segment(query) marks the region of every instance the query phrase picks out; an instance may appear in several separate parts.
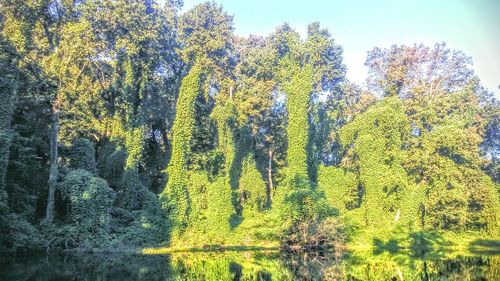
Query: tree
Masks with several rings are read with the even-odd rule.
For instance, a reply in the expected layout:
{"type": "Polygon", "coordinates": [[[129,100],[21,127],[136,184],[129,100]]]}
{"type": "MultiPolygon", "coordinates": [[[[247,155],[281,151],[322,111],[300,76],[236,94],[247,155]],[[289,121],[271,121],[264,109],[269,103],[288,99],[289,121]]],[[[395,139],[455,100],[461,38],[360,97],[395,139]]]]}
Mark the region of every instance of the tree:
{"type": "Polygon", "coordinates": [[[233,75],[231,71],[235,64],[233,40],[233,17],[228,15],[221,6],[213,2],[205,2],[195,6],[182,15],[179,21],[179,39],[182,44],[183,49],[181,54],[183,59],[186,63],[191,64],[197,60],[206,67],[212,68],[213,74],[217,78],[216,83],[222,83],[221,78],[233,75]]]}
{"type": "Polygon", "coordinates": [[[472,60],[462,52],[447,48],[445,43],[438,43],[432,49],[422,44],[411,46],[407,46],[403,45],[399,46],[395,45],[388,49],[375,48],[369,52],[365,64],[369,69],[369,75],[367,82],[371,90],[387,96],[397,95],[403,97],[423,98],[444,92],[452,92],[466,87],[470,80],[475,75],[471,69],[472,60]]]}
{"type": "Polygon", "coordinates": [[[409,145],[410,155],[406,165],[411,175],[415,177],[417,182],[427,189],[428,198],[425,205],[426,225],[446,229],[481,228],[487,228],[492,231],[496,231],[498,223],[496,215],[485,215],[493,210],[498,203],[492,183],[480,169],[481,161],[479,147],[482,141],[482,133],[484,122],[480,115],[481,109],[475,94],[474,84],[462,91],[440,95],[434,99],[419,104],[420,110],[414,114],[416,120],[423,120],[414,127],[423,129],[414,129],[409,145]]]}
{"type": "Polygon", "coordinates": [[[285,82],[283,88],[284,92],[287,93],[287,103],[288,123],[287,127],[288,141],[287,157],[288,167],[287,176],[291,180],[297,177],[301,177],[308,178],[307,156],[308,134],[308,113],[310,101],[310,96],[312,92],[312,69],[309,65],[301,66],[293,62],[285,66],[291,77],[290,80],[285,82]]]}
{"type": "Polygon", "coordinates": [[[308,25],[307,29],[308,31],[304,47],[306,51],[305,58],[306,61],[313,66],[313,80],[315,84],[315,90],[318,94],[324,91],[333,91],[337,85],[344,80],[346,72],[346,67],[342,61],[342,56],[343,50],[340,45],[336,44],[330,33],[327,29],[321,28],[319,22],[315,22],[308,25]]]}
{"type": "Polygon", "coordinates": [[[61,106],[66,93],[73,92],[78,88],[81,74],[83,74],[87,65],[85,60],[89,54],[89,48],[81,49],[78,44],[68,44],[69,40],[80,39],[79,42],[89,41],[89,32],[85,33],[85,22],[77,22],[77,3],[54,1],[35,1],[31,2],[15,1],[9,1],[3,7],[3,11],[7,16],[6,20],[8,27],[3,31],[14,39],[24,58],[30,58],[29,64],[39,64],[43,69],[43,75],[49,84],[53,85],[52,91],[48,92],[51,108],[50,167],[50,171],[48,183],[49,189],[46,214],[46,220],[50,222],[53,218],[54,208],[54,196],[58,179],[59,139],[60,116],[61,106]],[[30,32],[26,29],[30,25],[35,26],[30,32]]]}
{"type": "Polygon", "coordinates": [[[483,116],[487,116],[487,105],[491,105],[471,70],[471,59],[461,52],[449,50],[443,42],[431,49],[422,45],[412,47],[402,46],[394,46],[387,50],[376,48],[369,53],[366,64],[369,68],[370,75],[368,81],[373,90],[381,91],[387,96],[396,96],[401,98],[410,123],[410,136],[404,146],[410,153],[404,165],[406,170],[419,186],[426,190],[426,197],[421,205],[422,213],[422,224],[429,228],[452,229],[462,229],[469,228],[486,229],[495,234],[499,220],[491,213],[498,200],[495,196],[486,196],[493,201],[486,200],[478,194],[494,194],[493,187],[479,170],[481,161],[479,149],[485,124],[483,116]],[[474,185],[475,189],[466,188],[474,185]]]}
{"type": "Polygon", "coordinates": [[[274,167],[281,166],[284,161],[285,109],[283,102],[279,99],[283,96],[277,93],[277,78],[275,74],[278,65],[269,40],[261,37],[252,36],[247,39],[239,38],[236,45],[239,56],[239,60],[236,69],[236,86],[237,90],[234,95],[235,104],[237,112],[237,124],[240,130],[239,150],[254,150],[258,159],[262,159],[256,164],[267,169],[267,192],[270,200],[274,191],[274,179],[279,171],[274,167]]]}
{"type": "Polygon", "coordinates": [[[5,178],[7,171],[9,161],[10,149],[12,138],[11,123],[14,111],[17,87],[18,73],[17,62],[18,56],[16,51],[4,36],[0,33],[0,68],[3,69],[0,79],[0,91],[2,94],[0,98],[0,213],[4,216],[8,208],[7,205],[7,196],[5,182],[5,178]]]}
{"type": "Polygon", "coordinates": [[[173,135],[172,144],[172,155],[167,169],[168,177],[168,183],[161,195],[164,206],[170,209],[170,215],[173,222],[174,231],[180,232],[186,227],[189,210],[189,197],[187,188],[188,168],[188,158],[190,154],[190,144],[195,123],[194,114],[195,116],[195,100],[199,93],[202,71],[201,66],[196,64],[191,69],[187,76],[184,77],[182,81],[176,108],[176,115],[172,131],[173,135]]]}
{"type": "MultiPolygon", "coordinates": [[[[363,113],[359,114],[354,120],[340,129],[340,140],[346,154],[341,163],[342,170],[337,173],[337,182],[343,182],[345,186],[339,186],[337,190],[332,191],[330,199],[343,210],[352,213],[355,221],[363,226],[378,229],[383,226],[386,232],[390,231],[390,226],[400,224],[399,220],[417,225],[415,215],[417,207],[409,200],[419,200],[413,193],[404,166],[404,161],[408,156],[406,150],[401,149],[407,141],[409,130],[409,121],[402,103],[399,99],[392,97],[378,102],[363,113]],[[369,218],[376,217],[376,220],[369,218]]],[[[334,185],[327,188],[335,189],[334,185]]]]}
{"type": "Polygon", "coordinates": [[[86,170],[94,175],[96,174],[95,150],[92,143],[87,139],[83,138],[79,138],[74,140],[70,149],[69,154],[70,158],[70,162],[69,166],[73,169],[79,169],[86,170]]]}
{"type": "Polygon", "coordinates": [[[345,151],[340,144],[340,138],[339,131],[343,126],[348,124],[353,121],[355,117],[368,109],[378,99],[371,93],[364,90],[359,86],[350,81],[346,80],[340,84],[322,100],[317,101],[313,107],[315,119],[314,126],[314,141],[316,157],[323,165],[339,165],[345,151]]]}
{"type": "MultiPolygon", "coordinates": [[[[179,23],[179,39],[183,47],[181,55],[187,65],[192,66],[190,72],[183,79],[177,103],[177,109],[173,130],[172,157],[167,170],[169,177],[163,196],[172,201],[169,205],[174,219],[174,235],[187,226],[190,204],[187,183],[189,164],[194,167],[199,160],[197,154],[202,153],[202,158],[210,158],[210,150],[211,126],[209,117],[214,120],[217,126],[218,146],[217,150],[224,158],[224,169],[220,169],[224,178],[211,185],[213,190],[207,193],[209,197],[214,197],[210,201],[218,207],[212,210],[219,213],[223,221],[228,221],[232,215],[232,211],[226,211],[222,206],[232,203],[231,171],[234,154],[233,125],[234,111],[232,106],[232,78],[234,65],[232,37],[233,28],[232,18],[221,7],[214,3],[206,2],[196,6],[181,16],[179,23]],[[219,204],[215,200],[222,200],[219,204]],[[211,105],[214,100],[216,105],[211,105]],[[212,108],[212,114],[208,114],[212,108]]],[[[209,165],[201,165],[202,169],[209,165]]],[[[209,159],[206,163],[213,161],[209,159]]]]}

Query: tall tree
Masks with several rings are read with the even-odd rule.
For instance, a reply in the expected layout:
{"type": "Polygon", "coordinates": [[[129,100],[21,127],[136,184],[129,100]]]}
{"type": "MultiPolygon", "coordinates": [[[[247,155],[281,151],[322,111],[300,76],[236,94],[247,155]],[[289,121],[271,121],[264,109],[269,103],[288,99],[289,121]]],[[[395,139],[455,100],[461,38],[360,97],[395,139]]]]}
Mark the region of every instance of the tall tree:
{"type": "Polygon", "coordinates": [[[427,97],[444,92],[451,92],[462,89],[467,86],[474,74],[471,68],[472,62],[471,58],[465,55],[462,51],[448,49],[445,43],[440,43],[431,48],[421,44],[415,44],[414,46],[394,45],[387,49],[375,48],[369,52],[365,64],[369,69],[368,85],[372,91],[388,96],[397,95],[403,97],[427,97]]]}
{"type": "Polygon", "coordinates": [[[79,73],[84,67],[81,54],[70,45],[60,43],[66,39],[69,33],[75,32],[78,27],[76,7],[78,3],[54,1],[8,1],[3,7],[3,12],[7,15],[5,33],[15,38],[14,43],[18,44],[18,48],[23,56],[33,64],[39,64],[43,69],[48,82],[54,85],[52,92],[48,93],[51,104],[50,161],[50,171],[48,183],[49,189],[46,214],[47,221],[52,221],[54,213],[54,195],[58,179],[59,135],[61,100],[64,93],[73,90],[77,83],[68,76],[69,72],[79,73]]]}
{"type": "Polygon", "coordinates": [[[18,70],[17,61],[19,58],[15,49],[5,37],[0,33],[0,67],[2,71],[0,78],[0,90],[1,94],[0,99],[0,213],[3,218],[6,214],[7,208],[7,195],[5,183],[5,178],[9,162],[10,148],[13,135],[11,128],[11,123],[14,111],[18,79],[18,70]]]}
{"type": "MultiPolygon", "coordinates": [[[[207,109],[212,109],[210,103],[215,101],[215,108],[212,116],[216,121],[218,133],[218,147],[225,160],[224,178],[222,190],[216,191],[218,199],[220,194],[228,194],[227,203],[231,202],[231,189],[229,172],[234,155],[234,146],[232,120],[234,116],[230,106],[232,97],[233,87],[232,77],[235,63],[233,41],[233,25],[232,18],[218,5],[212,2],[205,2],[194,7],[181,16],[179,20],[179,39],[183,48],[181,52],[181,56],[186,64],[191,67],[188,75],[183,78],[177,106],[173,130],[172,159],[167,170],[169,176],[168,183],[162,195],[172,200],[172,213],[174,217],[174,231],[178,231],[187,226],[187,217],[189,213],[189,198],[186,180],[188,176],[187,172],[189,163],[193,162],[194,149],[206,153],[206,143],[211,137],[210,125],[207,121],[210,116],[207,109]],[[203,109],[196,111],[196,107],[203,109]]],[[[231,214],[217,207],[214,211],[217,212],[227,220],[231,214]]]]}
{"type": "Polygon", "coordinates": [[[176,108],[176,115],[172,131],[173,135],[172,144],[172,156],[167,169],[168,177],[168,182],[166,187],[161,194],[164,206],[170,209],[170,214],[173,221],[174,235],[184,229],[187,225],[187,217],[189,213],[189,196],[187,188],[188,168],[188,157],[190,154],[190,144],[195,124],[195,100],[199,93],[201,74],[201,67],[195,64],[191,69],[187,76],[184,77],[182,81],[176,108]]]}
{"type": "Polygon", "coordinates": [[[421,206],[423,215],[422,220],[426,227],[443,229],[486,228],[493,233],[498,230],[498,218],[492,213],[499,200],[496,196],[486,195],[492,200],[485,200],[478,194],[494,194],[492,184],[479,169],[481,167],[480,148],[485,122],[484,118],[488,102],[480,85],[472,70],[471,59],[461,52],[448,49],[444,43],[435,45],[433,49],[418,44],[413,47],[401,46],[393,46],[389,49],[376,48],[369,53],[366,64],[369,68],[370,75],[368,81],[374,90],[387,96],[396,96],[402,99],[411,127],[411,134],[404,147],[409,150],[409,156],[405,162],[405,167],[410,175],[415,178],[416,183],[427,191],[421,206]],[[474,185],[474,189],[466,188],[474,185]]]}
{"type": "Polygon", "coordinates": [[[276,75],[278,64],[269,40],[263,37],[251,36],[247,38],[237,38],[237,48],[239,59],[236,71],[236,86],[237,90],[234,97],[237,111],[237,123],[240,128],[240,151],[245,149],[255,151],[258,160],[257,165],[265,168],[267,176],[267,196],[271,198],[274,191],[274,179],[277,175],[278,170],[274,168],[283,163],[285,130],[284,121],[285,114],[284,104],[280,99],[281,95],[277,92],[278,79],[276,75]]]}

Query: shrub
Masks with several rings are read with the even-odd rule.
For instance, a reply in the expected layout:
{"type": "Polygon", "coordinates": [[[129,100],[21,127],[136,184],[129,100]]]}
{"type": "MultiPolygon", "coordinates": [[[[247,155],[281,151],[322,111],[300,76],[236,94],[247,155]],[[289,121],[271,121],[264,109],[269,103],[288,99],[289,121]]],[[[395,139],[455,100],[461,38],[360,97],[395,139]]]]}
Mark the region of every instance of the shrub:
{"type": "Polygon", "coordinates": [[[0,232],[0,252],[8,251],[13,252],[33,250],[39,250],[46,246],[46,241],[38,229],[24,218],[19,215],[14,213],[9,214],[1,217],[0,221],[3,226],[0,232]]]}
{"type": "Polygon", "coordinates": [[[119,188],[122,178],[124,170],[127,155],[124,151],[120,150],[112,153],[106,160],[106,165],[104,171],[103,177],[107,180],[110,186],[116,190],[119,188]]]}
{"type": "MultiPolygon", "coordinates": [[[[105,176],[105,172],[108,166],[107,162],[109,157],[115,152],[117,147],[116,146],[115,142],[106,141],[106,143],[99,149],[96,164],[97,171],[99,176],[107,179],[105,176]]],[[[109,179],[108,182],[109,184],[109,179]]]]}
{"type": "Polygon", "coordinates": [[[330,217],[323,220],[306,220],[297,222],[287,231],[285,233],[282,239],[282,246],[288,249],[307,250],[324,250],[328,248],[334,248],[336,252],[341,253],[344,249],[344,245],[346,241],[346,235],[342,226],[336,217],[330,217]]]}
{"type": "Polygon", "coordinates": [[[115,195],[114,191],[108,186],[105,180],[96,177],[86,170],[79,169],[69,172],[60,185],[61,196],[68,202],[68,217],[69,223],[64,226],[64,231],[61,231],[67,245],[68,241],[72,246],[85,247],[102,246],[105,240],[109,239],[110,209],[114,201],[115,195]]]}
{"type": "Polygon", "coordinates": [[[90,140],[83,138],[78,138],[73,141],[71,146],[69,154],[70,162],[70,167],[73,169],[83,169],[88,171],[95,175],[96,169],[95,150],[90,140]]]}
{"type": "Polygon", "coordinates": [[[252,155],[248,155],[244,160],[242,166],[241,176],[239,182],[240,199],[243,205],[244,213],[247,208],[251,210],[262,211],[267,207],[268,203],[267,204],[266,184],[262,177],[261,173],[257,170],[256,165],[255,159],[252,155]]]}

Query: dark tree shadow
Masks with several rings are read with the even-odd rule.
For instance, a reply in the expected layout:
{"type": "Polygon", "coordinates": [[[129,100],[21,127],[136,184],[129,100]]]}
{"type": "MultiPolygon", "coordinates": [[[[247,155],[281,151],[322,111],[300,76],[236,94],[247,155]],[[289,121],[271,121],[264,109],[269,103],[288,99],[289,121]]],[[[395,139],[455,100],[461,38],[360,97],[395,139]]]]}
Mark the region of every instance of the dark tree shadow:
{"type": "Polygon", "coordinates": [[[241,280],[241,279],[243,275],[243,268],[240,264],[233,262],[232,261],[229,265],[229,271],[234,274],[233,280],[236,281],[241,280]]]}
{"type": "Polygon", "coordinates": [[[477,255],[482,255],[491,256],[500,255],[500,240],[488,240],[478,239],[471,242],[468,247],[469,252],[470,252],[477,255]]]}
{"type": "Polygon", "coordinates": [[[444,254],[450,251],[447,247],[451,245],[451,241],[446,241],[440,233],[431,231],[418,231],[410,234],[410,253],[411,257],[416,258],[440,258],[444,256],[444,254]]]}
{"type": "Polygon", "coordinates": [[[397,240],[393,239],[390,240],[385,243],[381,240],[377,238],[376,238],[374,239],[373,240],[373,247],[374,245],[373,254],[375,255],[379,255],[385,252],[392,254],[398,253],[401,249],[397,240]]]}

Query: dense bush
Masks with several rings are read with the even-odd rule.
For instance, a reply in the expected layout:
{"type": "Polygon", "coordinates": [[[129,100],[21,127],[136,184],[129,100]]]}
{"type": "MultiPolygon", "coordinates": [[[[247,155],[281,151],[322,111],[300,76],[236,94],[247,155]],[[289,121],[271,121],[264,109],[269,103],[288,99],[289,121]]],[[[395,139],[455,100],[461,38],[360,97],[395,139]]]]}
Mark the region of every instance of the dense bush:
{"type": "Polygon", "coordinates": [[[112,220],[110,225],[113,237],[112,245],[115,247],[126,247],[156,246],[165,243],[168,231],[167,219],[155,194],[146,190],[143,196],[143,209],[130,211],[119,207],[114,207],[111,211],[112,220]]]}
{"type": "Polygon", "coordinates": [[[95,150],[92,143],[88,139],[82,138],[76,138],[73,142],[70,148],[69,155],[70,161],[69,166],[73,169],[83,169],[88,171],[95,175],[96,169],[95,150]]]}
{"type": "Polygon", "coordinates": [[[313,250],[324,250],[332,248],[340,255],[343,252],[347,238],[342,225],[341,225],[337,217],[329,217],[322,220],[307,220],[298,222],[285,232],[282,241],[282,247],[291,250],[304,250],[308,251],[313,250]]]}
{"type": "Polygon", "coordinates": [[[72,247],[93,247],[105,245],[110,238],[110,223],[111,219],[110,210],[115,198],[115,192],[110,188],[105,180],[97,177],[85,170],[79,169],[68,173],[60,185],[60,191],[62,196],[68,204],[67,218],[68,222],[61,231],[64,238],[64,243],[72,247]]]}
{"type": "Polygon", "coordinates": [[[35,250],[35,251],[44,249],[47,245],[47,240],[37,227],[18,214],[12,213],[7,215],[2,215],[0,218],[0,223],[5,226],[0,231],[0,252],[22,252],[35,250]]]}
{"type": "Polygon", "coordinates": [[[121,189],[120,184],[121,183],[125,167],[125,163],[127,158],[127,154],[122,150],[118,150],[109,155],[105,161],[103,161],[105,164],[103,175],[103,178],[107,180],[110,186],[116,190],[121,189]]]}
{"type": "Polygon", "coordinates": [[[239,187],[240,199],[242,203],[243,209],[243,216],[245,216],[245,210],[249,209],[249,210],[261,212],[268,207],[268,195],[266,192],[266,184],[262,177],[261,173],[257,170],[255,161],[253,155],[248,155],[244,160],[242,164],[241,176],[239,179],[239,187]]]}

